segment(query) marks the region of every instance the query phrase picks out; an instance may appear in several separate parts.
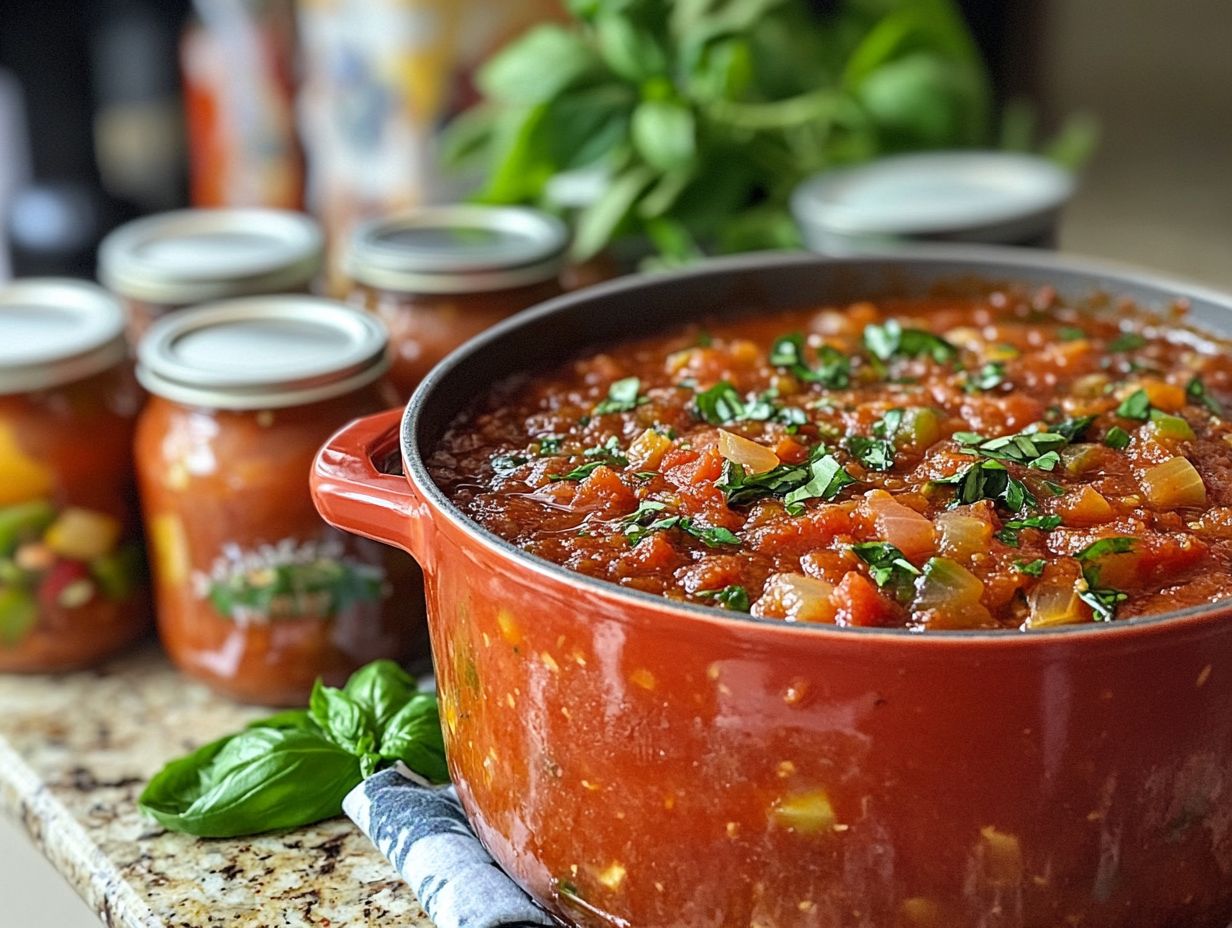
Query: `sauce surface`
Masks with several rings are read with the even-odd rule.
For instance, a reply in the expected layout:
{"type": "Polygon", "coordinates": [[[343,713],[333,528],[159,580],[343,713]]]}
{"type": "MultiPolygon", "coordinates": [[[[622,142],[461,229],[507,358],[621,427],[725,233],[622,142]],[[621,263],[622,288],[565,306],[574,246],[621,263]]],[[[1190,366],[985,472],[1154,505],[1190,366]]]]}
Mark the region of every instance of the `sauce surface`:
{"type": "Polygon", "coordinates": [[[616,345],[545,372],[500,384],[452,426],[428,461],[436,483],[474,521],[532,554],[590,576],[664,597],[786,620],[915,629],[1033,629],[1167,612],[1232,597],[1232,410],[1232,362],[1225,347],[1171,320],[1147,317],[1125,307],[1079,308],[1046,289],[809,308],[720,321],[616,345]]]}

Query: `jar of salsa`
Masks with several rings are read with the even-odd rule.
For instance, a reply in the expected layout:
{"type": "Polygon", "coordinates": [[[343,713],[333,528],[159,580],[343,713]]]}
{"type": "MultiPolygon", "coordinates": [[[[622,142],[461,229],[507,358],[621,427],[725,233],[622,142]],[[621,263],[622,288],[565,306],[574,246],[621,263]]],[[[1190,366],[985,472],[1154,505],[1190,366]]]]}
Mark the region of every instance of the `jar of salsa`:
{"type": "Polygon", "coordinates": [[[405,400],[429,369],[457,346],[510,315],[561,293],[561,278],[568,238],[564,224],[550,215],[522,207],[494,207],[453,205],[420,209],[395,218],[376,221],[360,227],[352,237],[344,259],[345,271],[354,284],[349,299],[381,317],[390,331],[393,360],[390,378],[405,400]]]}
{"type": "Polygon", "coordinates": [[[127,362],[122,309],[114,298],[94,285],[69,280],[31,279],[0,288],[0,671],[56,672],[92,665],[108,657],[140,635],[149,623],[131,450],[141,393],[127,362]]]}
{"type": "Polygon", "coordinates": [[[268,209],[201,209],[169,212],[136,220],[119,227],[105,238],[99,248],[99,279],[127,305],[129,339],[134,345],[151,324],[172,311],[209,301],[272,293],[308,293],[320,271],[323,258],[323,236],[316,222],[306,215],[292,211],[268,209]]]}
{"type": "Polygon", "coordinates": [[[395,404],[396,398],[383,376],[388,367],[386,333],[375,317],[315,296],[273,296],[227,301],[178,313],[153,326],[139,345],[138,378],[152,396],[140,418],[136,446],[138,475],[151,554],[160,635],[171,658],[182,670],[236,699],[267,704],[304,704],[317,676],[338,684],[361,665],[378,658],[407,659],[424,641],[421,576],[413,561],[378,543],[346,535],[326,525],[317,514],[309,494],[308,473],[317,448],[343,423],[395,404]]]}

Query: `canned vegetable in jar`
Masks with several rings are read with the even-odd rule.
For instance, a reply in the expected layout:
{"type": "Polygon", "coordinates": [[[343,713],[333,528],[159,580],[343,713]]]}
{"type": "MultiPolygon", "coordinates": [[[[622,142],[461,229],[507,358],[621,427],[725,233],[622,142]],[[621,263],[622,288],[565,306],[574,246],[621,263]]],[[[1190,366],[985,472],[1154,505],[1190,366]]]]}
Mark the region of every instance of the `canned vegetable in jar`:
{"type": "Polygon", "coordinates": [[[317,448],[342,424],[397,402],[383,375],[388,368],[386,331],[374,317],[332,301],[312,297],[280,296],[233,300],[181,312],[153,326],[139,346],[138,377],[152,395],[138,425],[137,465],[154,577],[160,636],[171,658],[183,670],[235,698],[267,704],[303,704],[317,676],[338,684],[356,668],[376,658],[405,659],[424,639],[421,574],[412,560],[378,543],[340,533],[320,520],[309,496],[308,473],[317,448]]]}
{"type": "Polygon", "coordinates": [[[121,226],[104,238],[99,251],[99,279],[126,303],[130,340],[135,344],[150,325],[170,312],[208,301],[271,293],[308,293],[321,268],[323,257],[323,235],[314,220],[298,212],[269,209],[202,209],[176,211],[143,218],[121,226]]]}
{"type": "Polygon", "coordinates": [[[350,241],[345,258],[345,271],[354,283],[349,300],[379,315],[390,331],[393,362],[390,377],[405,401],[429,369],[454,348],[510,315],[562,293],[561,278],[568,238],[564,224],[550,215],[522,207],[454,206],[421,209],[360,227],[350,241]]]}
{"type": "Polygon", "coordinates": [[[31,279],[0,288],[0,671],[60,671],[96,664],[139,636],[148,624],[148,602],[145,590],[131,448],[141,392],[128,365],[121,308],[115,298],[91,284],[67,280],[31,279]]]}

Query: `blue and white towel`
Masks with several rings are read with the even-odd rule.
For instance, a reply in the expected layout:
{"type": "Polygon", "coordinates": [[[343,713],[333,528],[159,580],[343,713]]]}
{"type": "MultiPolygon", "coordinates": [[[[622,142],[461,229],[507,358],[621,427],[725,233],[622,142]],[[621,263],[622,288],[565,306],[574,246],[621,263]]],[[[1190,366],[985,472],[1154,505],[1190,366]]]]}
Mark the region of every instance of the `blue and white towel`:
{"type": "Polygon", "coordinates": [[[553,926],[558,924],[541,909],[495,863],[468,826],[453,786],[438,787],[416,783],[394,768],[377,773],[356,787],[343,801],[344,811],[386,856],[417,895],[423,907],[438,928],[517,928],[521,926],[553,926]]]}

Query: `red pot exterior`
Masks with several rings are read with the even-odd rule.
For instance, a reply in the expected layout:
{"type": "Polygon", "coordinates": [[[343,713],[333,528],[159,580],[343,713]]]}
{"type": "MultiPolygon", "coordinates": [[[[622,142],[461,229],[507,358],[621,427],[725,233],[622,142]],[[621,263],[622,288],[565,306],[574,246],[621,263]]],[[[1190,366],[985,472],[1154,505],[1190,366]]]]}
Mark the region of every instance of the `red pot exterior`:
{"type": "Polygon", "coordinates": [[[451,770],[470,821],[497,861],[551,911],[577,925],[664,928],[886,926],[1224,928],[1232,921],[1232,616],[1219,613],[1058,633],[908,636],[738,620],[629,597],[522,557],[419,495],[404,477],[374,476],[370,463],[381,427],[392,431],[396,413],[340,432],[318,460],[313,489],[326,520],[413,551],[425,569],[430,623],[451,770]]]}

